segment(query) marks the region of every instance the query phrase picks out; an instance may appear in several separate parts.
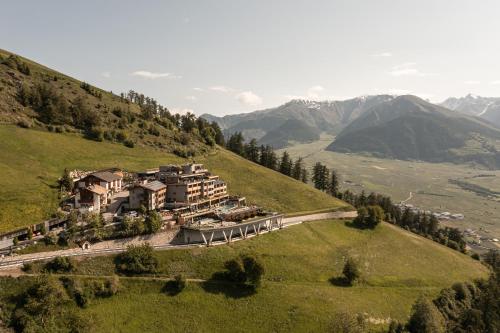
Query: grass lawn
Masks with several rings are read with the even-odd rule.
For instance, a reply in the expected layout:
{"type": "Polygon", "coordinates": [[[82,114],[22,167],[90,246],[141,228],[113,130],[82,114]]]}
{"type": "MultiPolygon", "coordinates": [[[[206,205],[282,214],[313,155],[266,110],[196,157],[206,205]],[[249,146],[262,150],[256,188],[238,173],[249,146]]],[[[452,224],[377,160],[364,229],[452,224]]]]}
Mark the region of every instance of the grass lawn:
{"type": "MultiPolygon", "coordinates": [[[[157,251],[160,262],[160,274],[172,276],[181,272],[190,278],[209,279],[213,273],[223,270],[223,262],[244,254],[252,254],[260,257],[264,264],[266,272],[262,288],[258,293],[250,296],[242,295],[227,287],[190,281],[188,288],[177,296],[168,296],[161,293],[163,282],[151,281],[123,280],[127,288],[119,295],[109,299],[99,300],[85,311],[94,317],[101,331],[111,332],[134,331],[192,331],[199,332],[220,331],[224,332],[245,331],[259,332],[280,331],[312,331],[325,330],[335,312],[343,311],[364,313],[375,319],[392,319],[405,320],[415,299],[422,294],[433,297],[442,289],[458,281],[468,281],[487,275],[487,268],[467,256],[385,223],[373,231],[356,229],[348,226],[342,221],[320,221],[307,223],[226,246],[185,250],[157,251]],[[353,256],[359,263],[363,277],[361,283],[353,287],[333,285],[329,279],[340,276],[345,255],[353,256]]],[[[78,274],[113,274],[113,256],[87,258],[79,263],[78,274]]]]}
{"type": "MultiPolygon", "coordinates": [[[[58,192],[56,184],[64,169],[96,169],[110,167],[119,167],[131,171],[136,171],[170,163],[186,163],[188,160],[148,147],[127,148],[122,145],[108,142],[94,142],[72,134],[60,134],[24,129],[13,126],[0,125],[0,195],[0,232],[40,222],[54,212],[58,204],[58,192]]],[[[227,181],[230,193],[245,195],[249,202],[253,202],[269,209],[285,212],[294,212],[345,207],[346,204],[295,180],[255,164],[224,150],[219,150],[209,155],[197,157],[195,161],[205,163],[209,169],[227,181]]]]}

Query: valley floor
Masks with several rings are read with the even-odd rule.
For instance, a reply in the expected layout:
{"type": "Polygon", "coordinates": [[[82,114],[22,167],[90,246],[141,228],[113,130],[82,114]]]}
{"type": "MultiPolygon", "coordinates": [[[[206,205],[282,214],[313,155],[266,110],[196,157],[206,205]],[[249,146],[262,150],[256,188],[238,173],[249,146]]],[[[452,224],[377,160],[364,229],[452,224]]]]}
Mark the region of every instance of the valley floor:
{"type": "MultiPolygon", "coordinates": [[[[303,157],[307,165],[311,166],[318,161],[337,171],[341,177],[341,189],[349,189],[358,193],[362,191],[368,192],[375,191],[392,197],[395,202],[402,201],[408,199],[408,203],[427,210],[442,212],[461,213],[465,215],[465,219],[446,222],[445,224],[463,229],[470,228],[476,230],[487,238],[500,238],[500,195],[500,170],[493,171],[481,169],[463,165],[429,163],[384,159],[358,155],[337,153],[323,150],[334,138],[330,136],[323,136],[321,140],[313,143],[297,145],[286,149],[293,158],[303,157]]],[[[489,242],[488,246],[495,247],[500,245],[489,242]]]]}

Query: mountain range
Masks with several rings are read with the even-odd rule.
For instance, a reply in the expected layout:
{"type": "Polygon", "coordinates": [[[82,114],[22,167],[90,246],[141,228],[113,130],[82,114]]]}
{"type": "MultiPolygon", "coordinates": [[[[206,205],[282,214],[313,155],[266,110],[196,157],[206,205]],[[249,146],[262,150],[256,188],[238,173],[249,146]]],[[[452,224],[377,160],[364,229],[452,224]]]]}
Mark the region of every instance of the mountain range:
{"type": "Polygon", "coordinates": [[[500,127],[500,98],[488,97],[483,97],[475,95],[469,94],[464,97],[458,98],[451,97],[447,99],[443,102],[440,105],[452,110],[459,111],[468,114],[480,117],[489,121],[496,125],[498,127],[500,127]]]}
{"type": "Polygon", "coordinates": [[[389,95],[380,95],[376,96],[364,96],[342,101],[314,101],[298,99],[292,100],[278,107],[242,114],[227,115],[223,117],[218,117],[206,114],[200,116],[210,121],[216,121],[223,130],[226,135],[236,132],[241,132],[246,139],[254,138],[265,144],[270,144],[276,148],[281,148],[287,145],[283,133],[286,128],[294,128],[293,132],[287,134],[285,138],[289,141],[302,143],[312,141],[323,132],[337,134],[353,120],[358,117],[371,107],[385,101],[395,98],[389,95]],[[302,131],[306,131],[310,134],[302,135],[302,131]],[[295,120],[290,124],[288,120],[295,120]]]}
{"type": "Polygon", "coordinates": [[[411,160],[421,160],[433,162],[475,163],[491,168],[500,168],[500,154],[497,149],[500,145],[500,98],[488,98],[470,95],[460,98],[450,98],[438,105],[410,95],[405,96],[378,95],[360,97],[344,101],[321,101],[293,100],[278,107],[244,114],[229,115],[222,117],[207,115],[201,115],[208,120],[218,122],[226,135],[241,131],[246,139],[255,138],[262,144],[268,144],[276,148],[283,148],[294,144],[315,141],[322,132],[337,136],[326,150],[342,152],[369,153],[381,157],[411,160]]]}

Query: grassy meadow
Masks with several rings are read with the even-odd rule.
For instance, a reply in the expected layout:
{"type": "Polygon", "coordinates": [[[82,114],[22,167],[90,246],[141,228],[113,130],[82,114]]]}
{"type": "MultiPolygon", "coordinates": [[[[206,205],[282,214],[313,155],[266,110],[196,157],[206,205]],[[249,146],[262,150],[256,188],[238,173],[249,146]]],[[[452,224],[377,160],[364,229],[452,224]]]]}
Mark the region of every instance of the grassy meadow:
{"type": "MultiPolygon", "coordinates": [[[[467,281],[487,275],[486,268],[469,257],[428,240],[387,224],[383,224],[375,230],[361,230],[350,227],[344,221],[320,221],[307,223],[226,246],[185,250],[157,251],[160,262],[160,274],[166,276],[182,273],[190,278],[209,279],[216,272],[222,271],[224,261],[246,254],[256,255],[263,261],[266,271],[261,289],[254,295],[242,295],[226,285],[216,283],[190,282],[186,290],[175,296],[167,296],[161,292],[164,282],[123,279],[124,291],[112,298],[98,300],[85,311],[86,315],[92,316],[102,332],[144,331],[235,332],[285,332],[290,331],[305,332],[326,330],[335,313],[345,311],[365,314],[374,321],[381,320],[378,329],[389,319],[405,320],[415,299],[422,294],[433,298],[441,289],[459,281],[467,281]],[[340,276],[345,256],[352,256],[358,262],[362,272],[362,282],[352,287],[331,284],[330,279],[340,276]]],[[[109,275],[113,273],[113,256],[86,259],[80,262],[77,274],[109,275]]]]}
{"type": "MultiPolygon", "coordinates": [[[[39,222],[54,213],[58,204],[58,190],[56,184],[64,169],[95,169],[111,167],[118,167],[130,171],[134,171],[157,167],[161,164],[176,163],[185,163],[189,161],[154,148],[146,147],[127,148],[122,145],[108,142],[96,142],[84,139],[75,134],[58,134],[35,130],[29,130],[9,125],[1,125],[0,130],[0,193],[0,232],[39,222]]],[[[253,202],[269,209],[285,212],[294,212],[343,207],[344,203],[316,190],[309,186],[273,171],[261,167],[224,150],[220,149],[207,155],[195,158],[196,162],[206,163],[209,169],[227,181],[230,193],[245,195],[249,202],[253,202]]]]}

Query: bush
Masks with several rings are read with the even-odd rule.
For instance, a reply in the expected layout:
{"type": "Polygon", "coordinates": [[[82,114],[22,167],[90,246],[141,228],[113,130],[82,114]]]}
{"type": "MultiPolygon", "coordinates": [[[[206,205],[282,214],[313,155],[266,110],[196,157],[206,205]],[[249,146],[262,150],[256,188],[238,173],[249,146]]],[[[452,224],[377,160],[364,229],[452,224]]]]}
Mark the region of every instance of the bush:
{"type": "Polygon", "coordinates": [[[445,332],[444,321],[442,316],[439,311],[433,303],[422,297],[421,296],[412,307],[412,313],[408,323],[407,328],[410,333],[438,333],[445,332]]]}
{"type": "Polygon", "coordinates": [[[354,224],[362,228],[368,228],[373,229],[383,220],[385,215],[384,210],[380,206],[376,205],[364,207],[359,207],[357,211],[358,215],[354,220],[354,224]]]}
{"type": "Polygon", "coordinates": [[[162,226],[162,219],[161,215],[157,212],[156,211],[152,211],[150,212],[149,212],[145,219],[144,224],[145,228],[145,232],[149,234],[159,232],[162,226]]]}
{"type": "Polygon", "coordinates": [[[104,134],[102,129],[98,128],[92,128],[86,131],[86,137],[89,139],[100,142],[103,141],[104,138],[104,134]]]}
{"type": "Polygon", "coordinates": [[[130,148],[134,148],[135,144],[134,141],[133,141],[129,139],[128,139],[123,142],[126,147],[130,148]]]}
{"type": "Polygon", "coordinates": [[[264,267],[262,263],[254,257],[250,256],[244,256],[246,257],[230,260],[225,262],[224,266],[227,270],[226,274],[225,274],[228,280],[241,284],[247,284],[255,288],[260,286],[262,276],[264,273],[264,267]]]}
{"type": "Polygon", "coordinates": [[[348,258],[345,264],[342,272],[347,282],[351,285],[353,285],[355,281],[359,279],[360,275],[360,272],[357,264],[352,258],[348,258]]]}
{"type": "Polygon", "coordinates": [[[118,131],[115,136],[117,141],[121,142],[125,142],[128,139],[126,133],[122,132],[123,131],[118,131]]]}
{"type": "Polygon", "coordinates": [[[342,312],[334,315],[334,319],[332,321],[330,325],[330,331],[336,333],[362,333],[366,332],[366,321],[362,314],[354,314],[347,312],[342,312]]]}
{"type": "Polygon", "coordinates": [[[30,262],[25,262],[22,267],[22,271],[28,273],[32,272],[33,266],[34,265],[30,262]]]}
{"type": "Polygon", "coordinates": [[[158,266],[158,260],[155,255],[152,247],[148,243],[144,243],[143,245],[136,246],[132,245],[127,248],[126,252],[119,254],[116,258],[115,264],[118,271],[125,274],[152,274],[157,272],[158,266]]]}
{"type": "Polygon", "coordinates": [[[168,294],[173,296],[179,294],[186,287],[187,283],[185,277],[181,274],[175,276],[174,280],[169,281],[165,284],[164,291],[168,294]]]}
{"type": "Polygon", "coordinates": [[[47,233],[43,239],[43,240],[46,245],[55,245],[57,242],[57,237],[56,235],[52,233],[47,233]]]}
{"type": "Polygon", "coordinates": [[[44,269],[46,272],[55,273],[64,273],[73,271],[75,269],[75,265],[72,259],[68,257],[56,257],[56,258],[50,261],[45,264],[44,269]]]}
{"type": "Polygon", "coordinates": [[[18,126],[22,128],[30,128],[32,127],[32,123],[26,120],[21,120],[17,122],[17,126],[18,126]]]}
{"type": "Polygon", "coordinates": [[[118,277],[116,276],[105,280],[98,279],[98,280],[83,280],[76,278],[63,278],[62,280],[69,296],[73,299],[78,306],[84,308],[88,306],[94,298],[98,297],[103,298],[110,297],[116,294],[120,288],[120,283],[118,277]]]}

